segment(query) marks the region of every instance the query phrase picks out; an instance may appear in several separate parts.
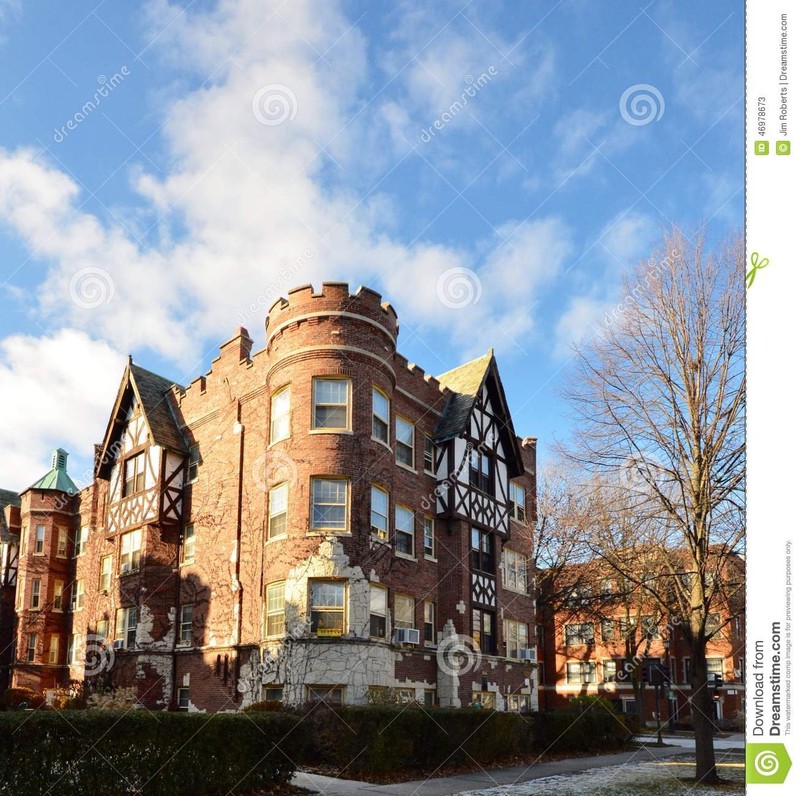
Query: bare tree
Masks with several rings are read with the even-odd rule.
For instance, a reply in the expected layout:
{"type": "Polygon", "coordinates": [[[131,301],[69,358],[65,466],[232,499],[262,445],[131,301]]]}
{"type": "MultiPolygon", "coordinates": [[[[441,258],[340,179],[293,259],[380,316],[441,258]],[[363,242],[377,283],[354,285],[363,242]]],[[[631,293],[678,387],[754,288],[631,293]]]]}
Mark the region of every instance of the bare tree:
{"type": "Polygon", "coordinates": [[[744,541],[744,360],[745,324],[742,238],[737,235],[709,249],[701,233],[692,240],[676,228],[665,235],[663,247],[648,262],[639,264],[624,281],[624,299],[606,319],[605,329],[578,354],[578,364],[566,394],[580,422],[573,455],[591,471],[624,474],[620,484],[642,519],[660,528],[658,580],[669,578],[669,588],[650,588],[650,593],[671,615],[676,611],[691,652],[692,714],[695,734],[696,780],[708,783],[718,781],[713,744],[712,698],[707,688],[706,645],[717,629],[709,620],[722,579],[719,570],[744,541]]]}

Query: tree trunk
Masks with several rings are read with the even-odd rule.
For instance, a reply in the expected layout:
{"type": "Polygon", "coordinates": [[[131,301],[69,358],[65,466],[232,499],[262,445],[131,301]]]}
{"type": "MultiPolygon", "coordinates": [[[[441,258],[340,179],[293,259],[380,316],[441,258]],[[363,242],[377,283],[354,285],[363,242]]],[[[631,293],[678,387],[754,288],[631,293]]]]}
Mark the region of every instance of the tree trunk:
{"type": "Polygon", "coordinates": [[[696,639],[692,646],[692,673],[691,680],[692,692],[691,707],[695,738],[696,769],[695,774],[696,781],[711,785],[719,782],[716,766],[713,740],[716,724],[714,719],[715,711],[712,695],[708,686],[708,676],[705,655],[705,643],[696,639]]]}

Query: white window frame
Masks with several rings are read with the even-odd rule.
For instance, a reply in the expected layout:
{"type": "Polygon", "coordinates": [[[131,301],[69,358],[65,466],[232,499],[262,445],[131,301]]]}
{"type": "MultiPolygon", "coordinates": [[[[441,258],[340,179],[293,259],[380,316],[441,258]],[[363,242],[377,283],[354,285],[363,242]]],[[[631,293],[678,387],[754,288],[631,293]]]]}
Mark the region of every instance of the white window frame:
{"type": "Polygon", "coordinates": [[[186,565],[195,563],[196,557],[196,531],[194,523],[190,523],[186,527],[184,531],[181,547],[181,565],[186,565]]]}
{"type": "Polygon", "coordinates": [[[565,624],[564,629],[565,646],[577,646],[590,645],[595,643],[595,634],[594,623],[590,622],[579,622],[573,623],[565,624]]]}
{"type": "Polygon", "coordinates": [[[35,528],[33,555],[41,556],[44,555],[44,549],[46,538],[46,526],[43,524],[37,524],[35,528]]]}
{"type": "Polygon", "coordinates": [[[191,646],[193,643],[194,607],[192,603],[181,604],[179,635],[179,644],[187,646],[191,646]],[[188,613],[188,622],[187,620],[188,613]]]}
{"type": "Polygon", "coordinates": [[[189,687],[179,687],[177,690],[177,710],[180,712],[189,712],[190,698],[190,691],[189,687]]]}
{"type": "Polygon", "coordinates": [[[199,444],[190,445],[187,472],[187,483],[191,484],[197,481],[199,472],[199,468],[201,461],[199,444]]]}
{"type": "Polygon", "coordinates": [[[82,579],[78,579],[72,582],[70,602],[70,611],[73,612],[81,611],[83,609],[84,597],[84,583],[82,579]]]}
{"type": "Polygon", "coordinates": [[[66,529],[60,527],[58,530],[56,558],[67,558],[68,554],[68,537],[66,529]]]}
{"type": "Polygon", "coordinates": [[[26,656],[26,662],[35,662],[36,658],[37,634],[33,632],[29,632],[27,635],[26,656]]]}
{"type": "Polygon", "coordinates": [[[312,635],[319,637],[340,637],[347,633],[348,627],[347,607],[348,595],[347,585],[345,581],[321,578],[322,579],[309,579],[309,615],[312,625],[312,635]],[[314,603],[314,586],[331,585],[336,587],[337,592],[341,594],[341,605],[322,601],[314,603]],[[315,619],[314,614],[322,615],[329,614],[341,615],[341,632],[335,628],[320,628],[318,617],[316,621],[317,626],[314,630],[315,619]]]}
{"type": "Polygon", "coordinates": [[[373,386],[372,391],[372,424],[371,435],[372,439],[389,447],[390,441],[391,428],[390,424],[391,418],[391,403],[387,394],[380,388],[373,386]],[[381,415],[376,403],[378,396],[385,401],[385,417],[381,415]],[[375,433],[376,421],[386,427],[384,438],[375,433]]]}
{"type": "Polygon", "coordinates": [[[268,540],[287,537],[288,533],[288,492],[289,482],[284,482],[272,487],[269,491],[268,540]],[[275,532],[272,525],[281,518],[284,519],[283,530],[279,532],[275,532]]]}
{"type": "Polygon", "coordinates": [[[516,481],[511,480],[510,483],[510,496],[512,505],[511,518],[516,521],[522,523],[526,522],[526,492],[524,487],[516,481]]]}
{"type": "Polygon", "coordinates": [[[388,627],[388,588],[382,584],[370,583],[370,600],[369,623],[368,629],[370,638],[385,640],[388,627]],[[377,617],[379,625],[382,620],[382,632],[374,632],[373,623],[373,617],[377,617]]]}
{"type": "Polygon", "coordinates": [[[286,632],[286,622],[285,618],[286,606],[286,601],[285,597],[286,587],[285,581],[276,581],[268,584],[265,589],[264,638],[275,638],[284,636],[286,632]],[[270,627],[271,621],[277,622],[277,626],[272,628],[274,632],[270,632],[270,627]]]}
{"type": "Polygon", "coordinates": [[[425,600],[423,604],[423,638],[425,646],[437,646],[436,616],[436,603],[433,601],[425,600]],[[430,639],[428,637],[428,628],[430,628],[430,639]]]}
{"type": "Polygon", "coordinates": [[[99,585],[100,591],[110,591],[113,577],[113,555],[107,555],[100,558],[100,574],[99,585]]]}
{"type": "Polygon", "coordinates": [[[270,409],[270,444],[291,438],[291,389],[288,385],[281,388],[274,393],[271,398],[270,409]]]}
{"type": "Polygon", "coordinates": [[[413,511],[406,506],[395,504],[394,529],[394,546],[395,554],[401,557],[406,557],[411,559],[415,559],[415,515],[413,511]],[[410,538],[411,546],[411,553],[400,549],[398,545],[398,539],[410,538]],[[401,516],[404,523],[410,519],[410,528],[405,526],[401,527],[401,516]]]}
{"type": "Polygon", "coordinates": [[[65,582],[57,578],[54,582],[54,592],[52,610],[55,612],[63,612],[63,599],[65,582]]]}
{"type": "Polygon", "coordinates": [[[41,606],[41,588],[42,582],[40,578],[35,578],[31,580],[30,610],[39,610],[41,606]]]}
{"type": "Polygon", "coordinates": [[[502,553],[502,576],[503,588],[523,594],[527,594],[528,590],[527,583],[527,557],[523,553],[509,548],[505,548],[502,553]]]}
{"type": "Polygon", "coordinates": [[[136,644],[136,631],[138,623],[138,610],[136,606],[127,606],[117,609],[115,625],[115,641],[122,641],[122,649],[128,649],[135,648],[136,644]]]}
{"type": "Polygon", "coordinates": [[[351,431],[352,384],[350,378],[331,376],[312,377],[311,433],[339,433],[351,431]],[[317,402],[317,386],[326,382],[343,382],[345,386],[345,403],[339,403],[317,402]],[[335,426],[317,425],[317,407],[344,407],[345,425],[341,426],[335,426]]]}
{"type": "Polygon", "coordinates": [[[424,472],[431,475],[435,475],[436,459],[436,445],[431,437],[425,434],[424,443],[424,447],[423,468],[424,472]]]}
{"type": "Polygon", "coordinates": [[[370,521],[371,535],[381,541],[388,541],[389,531],[390,494],[387,490],[376,484],[371,484],[371,508],[370,521]],[[385,500],[385,506],[376,505],[376,499],[379,495],[380,500],[385,500]],[[383,509],[386,513],[381,513],[383,509]],[[375,524],[377,519],[379,524],[375,524]],[[382,528],[380,523],[382,520],[382,528]]]}
{"type": "Polygon", "coordinates": [[[504,622],[504,638],[506,645],[506,658],[520,659],[519,649],[528,648],[528,626],[525,622],[520,622],[516,620],[506,619],[504,622]]]}
{"type": "Polygon", "coordinates": [[[57,665],[59,656],[60,646],[60,634],[56,633],[50,633],[50,642],[48,652],[48,663],[50,664],[57,665]]]}
{"type": "Polygon", "coordinates": [[[73,633],[68,635],[67,644],[67,650],[66,652],[67,656],[66,663],[69,665],[76,665],[78,662],[79,636],[78,634],[73,633]]]}
{"type": "Polygon", "coordinates": [[[86,545],[88,541],[89,530],[88,526],[82,526],[75,535],[75,544],[73,553],[73,557],[76,558],[85,554],[86,550],[86,545]]]}
{"type": "Polygon", "coordinates": [[[416,472],[415,465],[415,449],[416,429],[414,424],[406,418],[396,414],[395,419],[395,460],[397,465],[406,469],[416,472]],[[410,464],[400,460],[400,454],[401,449],[410,451],[410,464]],[[403,427],[410,431],[410,443],[406,439],[406,435],[403,427]],[[403,431],[402,438],[400,432],[403,431]]]}
{"type": "Polygon", "coordinates": [[[350,487],[348,478],[337,476],[312,476],[311,481],[311,507],[310,518],[311,532],[349,533],[349,499],[350,487]],[[317,499],[317,485],[325,482],[333,482],[344,485],[344,500],[340,502],[322,502],[317,499]],[[315,517],[315,510],[317,506],[343,506],[344,518],[341,524],[331,524],[317,523],[315,517]]]}
{"type": "Polygon", "coordinates": [[[436,561],[436,556],[435,520],[431,515],[424,515],[423,520],[423,553],[426,559],[436,561]]]}
{"type": "Polygon", "coordinates": [[[400,628],[415,629],[415,600],[413,596],[405,593],[397,593],[394,597],[394,628],[400,628]]]}
{"type": "Polygon", "coordinates": [[[603,676],[602,678],[602,682],[615,682],[617,678],[617,660],[612,658],[610,659],[603,659],[601,663],[601,668],[603,676]]]}
{"type": "Polygon", "coordinates": [[[120,575],[128,574],[138,572],[140,568],[143,536],[141,529],[137,529],[121,535],[120,540],[120,575]]]}
{"type": "Polygon", "coordinates": [[[591,685],[597,683],[597,667],[595,659],[587,661],[567,661],[565,670],[566,682],[569,685],[591,685]]]}
{"type": "Polygon", "coordinates": [[[122,497],[127,498],[144,492],[147,488],[147,482],[146,472],[147,458],[145,450],[140,452],[126,458],[122,464],[123,469],[122,474],[122,497]],[[133,473],[132,477],[128,478],[128,473],[129,465],[132,465],[133,473]],[[129,489],[129,483],[132,484],[132,489],[129,489]]]}

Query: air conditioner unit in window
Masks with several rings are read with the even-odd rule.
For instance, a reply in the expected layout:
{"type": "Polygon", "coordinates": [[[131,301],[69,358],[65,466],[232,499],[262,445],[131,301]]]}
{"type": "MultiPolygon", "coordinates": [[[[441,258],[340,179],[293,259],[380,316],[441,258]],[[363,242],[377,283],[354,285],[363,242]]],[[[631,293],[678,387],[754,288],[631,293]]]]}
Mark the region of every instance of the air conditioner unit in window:
{"type": "Polygon", "coordinates": [[[531,648],[520,648],[518,652],[519,652],[519,658],[522,660],[533,661],[534,663],[537,659],[537,650],[536,646],[531,648]]]}
{"type": "Polygon", "coordinates": [[[395,639],[397,643],[402,644],[406,643],[409,644],[419,644],[420,638],[420,630],[409,628],[395,628],[395,639]]]}
{"type": "Polygon", "coordinates": [[[124,642],[123,640],[119,639],[113,641],[113,649],[116,650],[120,650],[125,649],[124,642]]]}

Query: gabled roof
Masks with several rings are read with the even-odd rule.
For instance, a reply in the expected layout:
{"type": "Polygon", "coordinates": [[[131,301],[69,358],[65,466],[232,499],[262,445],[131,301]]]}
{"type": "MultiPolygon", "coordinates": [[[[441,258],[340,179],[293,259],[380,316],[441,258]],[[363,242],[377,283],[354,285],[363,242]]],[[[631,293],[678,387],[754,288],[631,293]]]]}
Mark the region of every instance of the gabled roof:
{"type": "Polygon", "coordinates": [[[435,442],[443,442],[465,433],[477,399],[485,384],[499,411],[501,418],[500,426],[506,449],[510,455],[508,465],[510,477],[517,477],[524,472],[521,447],[515,432],[493,350],[489,349],[485,355],[440,375],[437,380],[452,393],[446,405],[442,416],[435,432],[435,442]]]}
{"type": "Polygon", "coordinates": [[[0,489],[0,542],[5,542],[10,540],[11,535],[5,519],[5,510],[7,506],[20,507],[20,495],[14,492],[8,490],[0,489]]]}
{"type": "Polygon", "coordinates": [[[184,388],[172,381],[136,365],[130,359],[123,375],[104,439],[97,460],[97,474],[102,477],[106,477],[116,458],[113,454],[109,456],[109,448],[120,437],[130,407],[135,397],[142,408],[143,414],[149,430],[152,443],[182,454],[188,454],[188,446],[175,417],[171,406],[169,394],[173,387],[184,388]]]}
{"type": "Polygon", "coordinates": [[[56,449],[52,454],[51,470],[29,487],[28,489],[60,491],[70,495],[76,494],[78,489],[67,472],[66,462],[68,454],[62,449],[56,449]]]}

